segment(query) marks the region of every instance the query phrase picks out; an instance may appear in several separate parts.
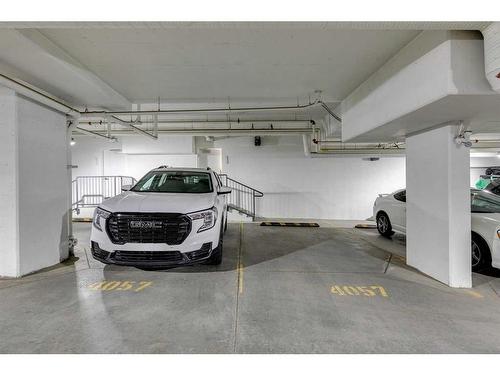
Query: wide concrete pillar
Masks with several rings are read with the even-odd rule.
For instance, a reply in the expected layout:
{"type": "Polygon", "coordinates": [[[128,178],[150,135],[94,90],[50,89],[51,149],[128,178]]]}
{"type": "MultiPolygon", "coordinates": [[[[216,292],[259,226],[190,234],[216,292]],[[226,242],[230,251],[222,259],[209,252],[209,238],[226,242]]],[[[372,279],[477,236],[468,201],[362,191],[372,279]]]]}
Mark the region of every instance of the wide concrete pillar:
{"type": "Polygon", "coordinates": [[[407,191],[407,263],[434,278],[452,287],[471,287],[471,242],[469,149],[453,141],[458,132],[458,125],[447,125],[407,137],[406,144],[407,165],[406,169],[407,191]]]}
{"type": "Polygon", "coordinates": [[[0,276],[18,277],[58,263],[68,257],[68,227],[69,197],[67,149],[68,145],[66,119],[65,115],[43,106],[17,94],[12,90],[0,86],[0,251],[0,276]]]}
{"type": "Polygon", "coordinates": [[[16,147],[16,117],[15,96],[13,91],[0,87],[0,185],[0,276],[17,276],[18,252],[18,245],[19,239],[17,231],[18,214],[17,207],[17,175],[16,166],[17,160],[16,147]]]}

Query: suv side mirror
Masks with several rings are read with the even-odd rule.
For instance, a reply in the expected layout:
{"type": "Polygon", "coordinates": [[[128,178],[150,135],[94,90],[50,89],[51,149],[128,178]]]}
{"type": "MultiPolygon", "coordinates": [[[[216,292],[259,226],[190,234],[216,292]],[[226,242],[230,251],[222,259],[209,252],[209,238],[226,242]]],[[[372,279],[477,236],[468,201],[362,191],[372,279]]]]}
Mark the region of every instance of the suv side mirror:
{"type": "Polygon", "coordinates": [[[220,188],[219,189],[217,193],[217,194],[221,195],[226,194],[230,194],[232,190],[229,188],[224,186],[220,188]]]}
{"type": "Polygon", "coordinates": [[[122,191],[129,191],[132,187],[132,185],[128,184],[126,185],[122,185],[121,190],[122,191]]]}

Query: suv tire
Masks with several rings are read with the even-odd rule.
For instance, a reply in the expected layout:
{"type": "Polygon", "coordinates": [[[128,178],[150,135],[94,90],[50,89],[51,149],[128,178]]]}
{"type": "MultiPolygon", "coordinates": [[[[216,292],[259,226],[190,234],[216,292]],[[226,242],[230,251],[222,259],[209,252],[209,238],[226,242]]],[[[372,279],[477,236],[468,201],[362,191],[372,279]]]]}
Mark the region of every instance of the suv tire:
{"type": "Polygon", "coordinates": [[[382,236],[389,238],[394,234],[394,231],[392,231],[392,226],[390,220],[388,216],[385,212],[380,212],[377,216],[376,220],[378,233],[379,232],[382,236]]]}
{"type": "Polygon", "coordinates": [[[491,257],[489,248],[486,242],[482,237],[477,234],[473,232],[471,235],[471,252],[472,262],[471,260],[472,267],[472,271],[476,272],[484,269],[491,266],[491,257]]]}

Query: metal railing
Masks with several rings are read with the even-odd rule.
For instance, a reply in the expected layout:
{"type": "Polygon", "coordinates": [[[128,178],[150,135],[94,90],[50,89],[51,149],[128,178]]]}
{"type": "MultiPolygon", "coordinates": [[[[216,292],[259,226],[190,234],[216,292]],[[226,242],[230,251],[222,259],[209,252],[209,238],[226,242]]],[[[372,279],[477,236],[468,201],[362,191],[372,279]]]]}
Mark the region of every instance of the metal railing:
{"type": "Polygon", "coordinates": [[[256,216],[256,199],[265,196],[262,192],[240,182],[230,178],[225,174],[219,175],[224,186],[226,186],[232,189],[232,193],[228,195],[228,208],[235,210],[253,218],[257,217],[256,216]]]}
{"type": "Polygon", "coordinates": [[[96,207],[104,200],[120,194],[123,185],[133,185],[137,182],[134,177],[126,176],[79,176],[74,180],[72,182],[72,209],[79,215],[81,208],[96,207]]]}
{"type": "MultiPolygon", "coordinates": [[[[81,208],[87,208],[96,207],[104,200],[120,194],[123,185],[133,185],[137,182],[133,177],[127,176],[78,176],[72,183],[72,208],[78,215],[81,208]]],[[[235,210],[248,216],[254,218],[256,217],[256,198],[263,197],[263,193],[251,187],[231,178],[224,174],[220,175],[221,181],[227,187],[231,188],[232,192],[228,196],[228,205],[230,209],[235,210]]]]}

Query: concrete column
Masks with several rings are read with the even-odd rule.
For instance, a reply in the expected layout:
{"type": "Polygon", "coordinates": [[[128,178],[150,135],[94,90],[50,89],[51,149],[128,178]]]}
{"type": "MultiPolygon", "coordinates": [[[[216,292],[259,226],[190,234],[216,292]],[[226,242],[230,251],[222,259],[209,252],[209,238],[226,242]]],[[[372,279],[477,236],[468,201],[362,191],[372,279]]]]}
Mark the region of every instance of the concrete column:
{"type": "Polygon", "coordinates": [[[14,91],[0,87],[0,194],[0,276],[17,276],[18,272],[19,249],[18,216],[17,166],[18,162],[17,149],[16,112],[16,99],[14,91]]]}
{"type": "Polygon", "coordinates": [[[68,171],[67,165],[68,161],[67,149],[68,145],[66,120],[64,115],[19,95],[12,90],[0,86],[0,244],[0,276],[18,277],[58,263],[68,257],[68,204],[69,200],[68,171]]]}
{"type": "Polygon", "coordinates": [[[470,187],[469,148],[454,143],[454,138],[458,133],[458,125],[447,125],[435,129],[407,137],[406,142],[407,167],[406,171],[407,191],[407,263],[438,280],[453,287],[471,287],[471,252],[470,187]]]}

